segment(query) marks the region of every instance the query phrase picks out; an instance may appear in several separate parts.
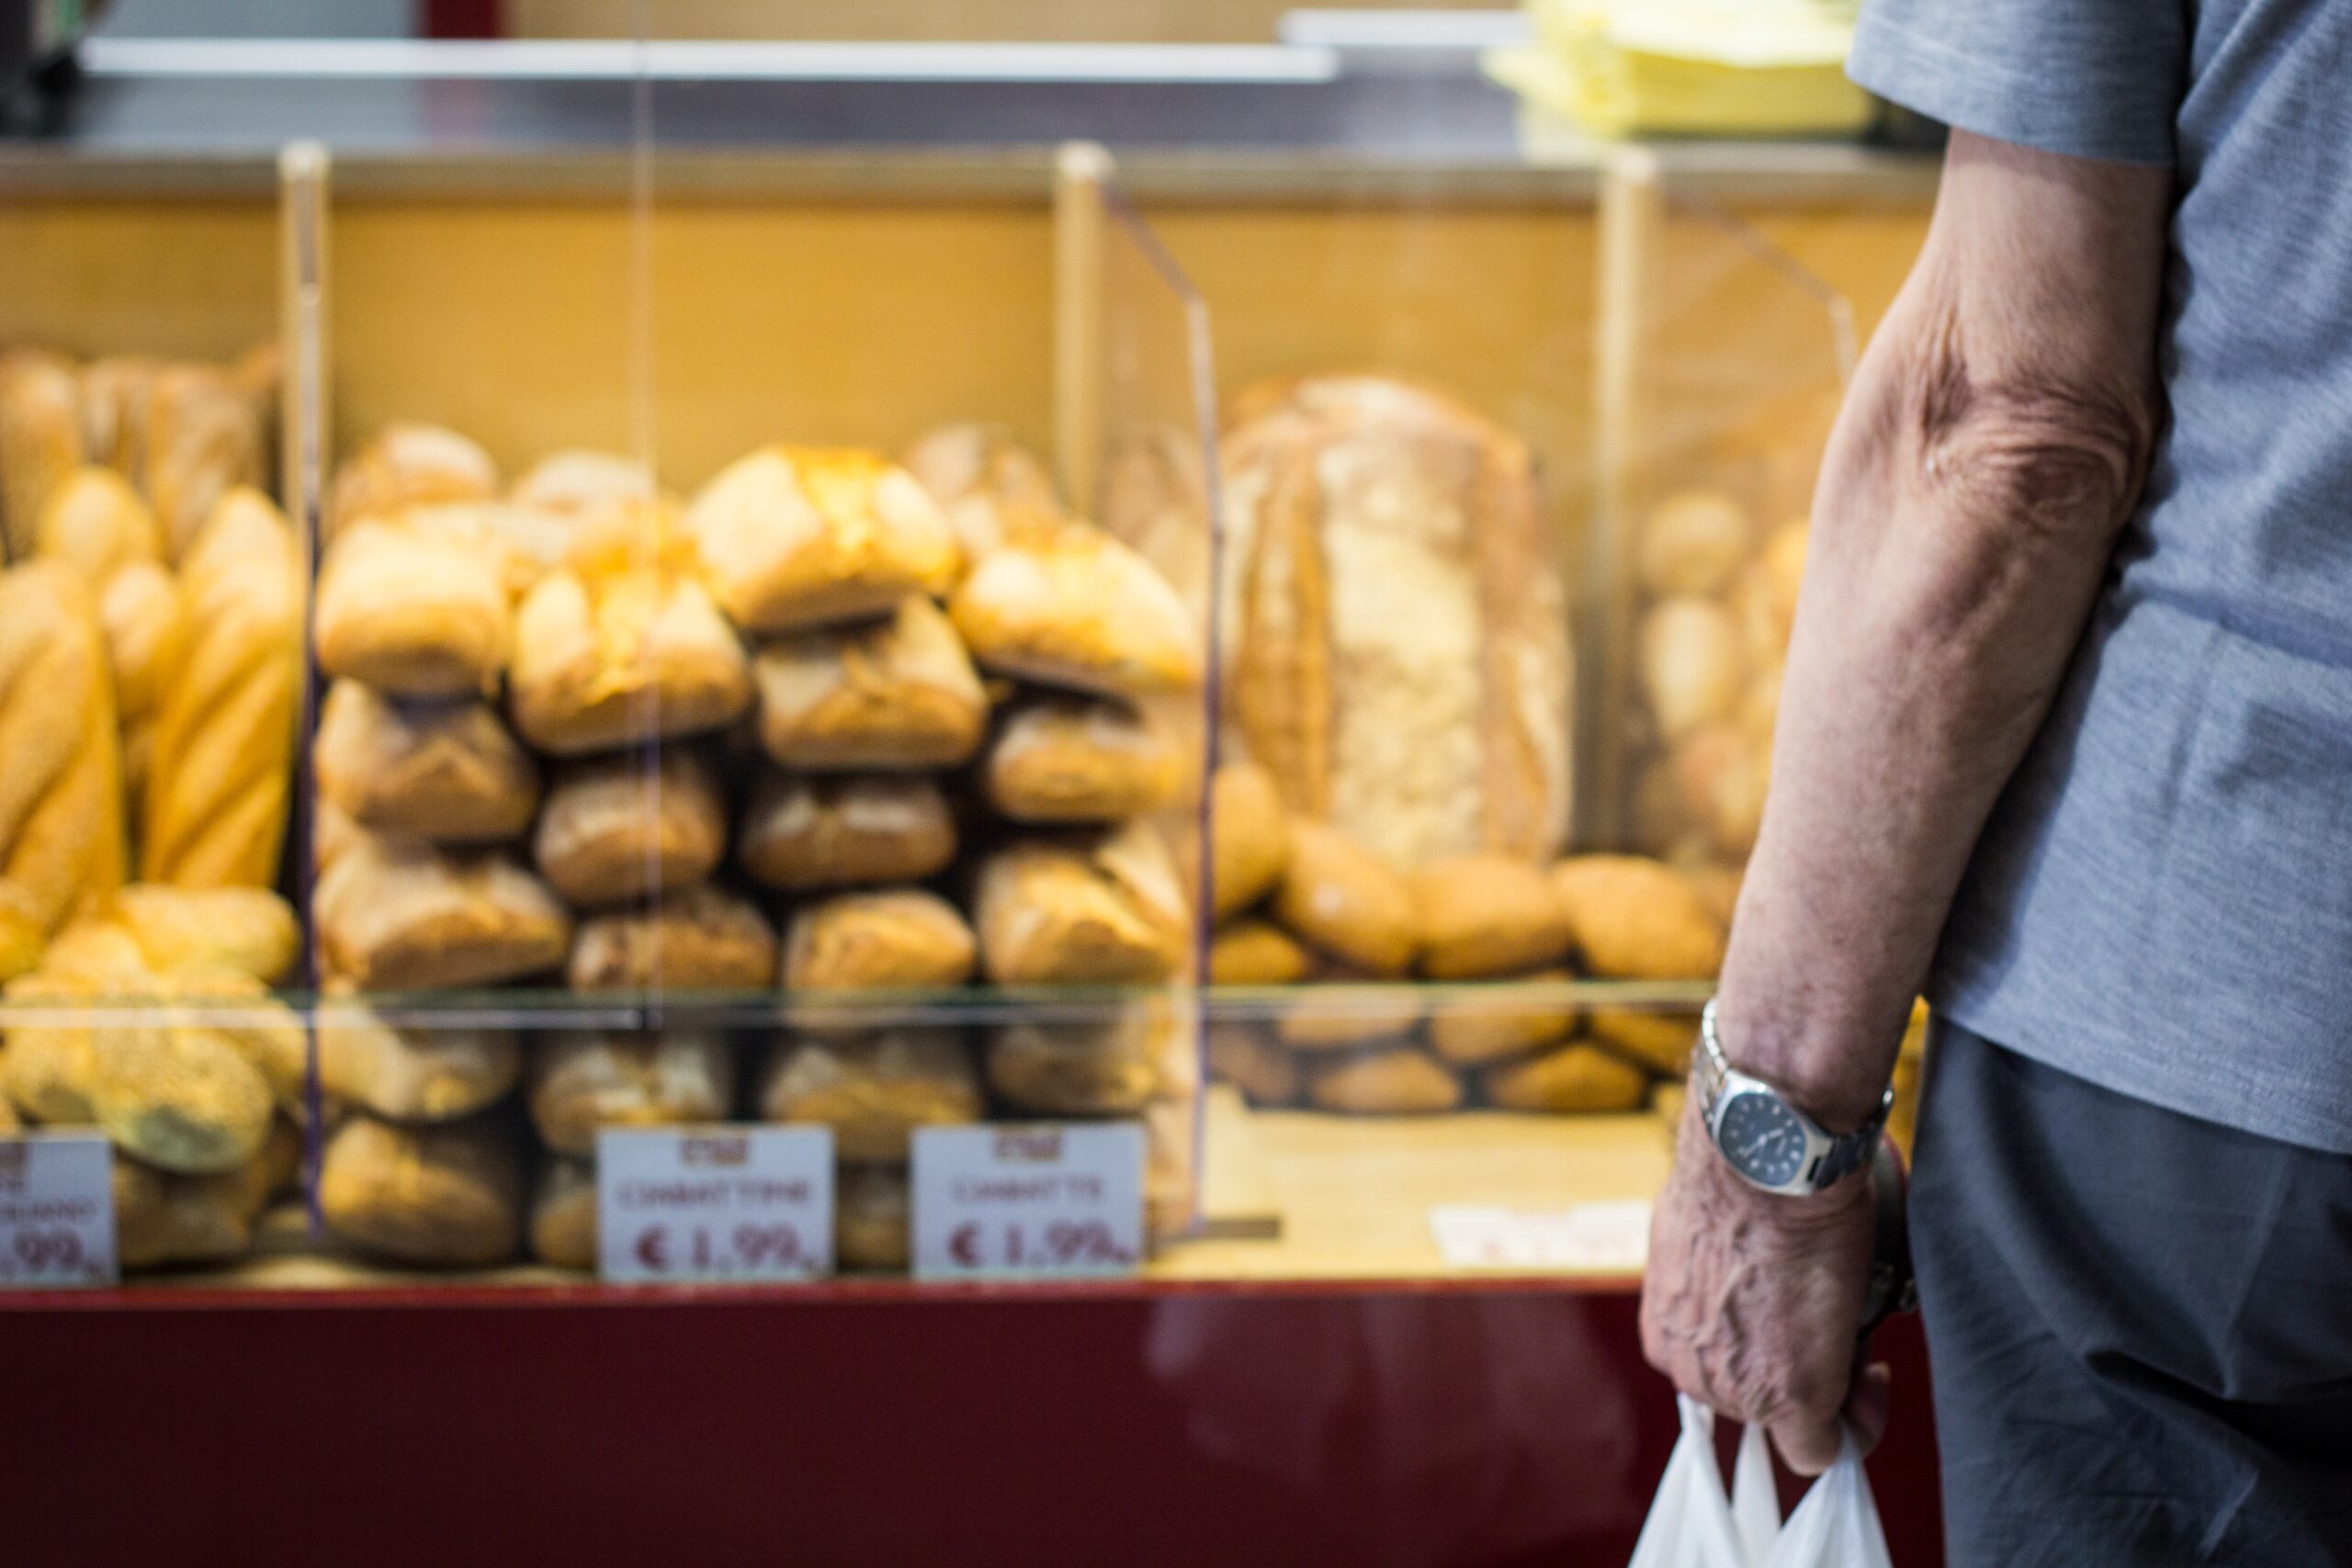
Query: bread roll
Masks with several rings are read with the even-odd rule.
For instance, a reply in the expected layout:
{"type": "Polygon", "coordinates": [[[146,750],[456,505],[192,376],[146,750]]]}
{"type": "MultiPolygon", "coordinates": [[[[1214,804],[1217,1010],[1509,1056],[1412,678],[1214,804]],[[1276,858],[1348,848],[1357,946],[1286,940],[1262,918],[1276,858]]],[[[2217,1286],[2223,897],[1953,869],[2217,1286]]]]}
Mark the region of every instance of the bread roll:
{"type": "Polygon", "coordinates": [[[698,495],[685,516],[709,581],[726,613],[747,632],[767,635],[880,614],[913,593],[944,594],[960,569],[958,547],[945,516],[914,477],[878,455],[862,451],[774,446],[757,451],[722,470],[698,495]]]}
{"type": "Polygon", "coordinates": [[[498,478],[494,463],[479,446],[453,431],[423,423],[400,423],[385,427],[340,468],[324,515],[326,536],[331,539],[347,526],[370,516],[388,516],[417,504],[487,500],[495,494],[498,478]]]}
{"type": "Polygon", "coordinates": [[[816,779],[769,773],[755,781],[745,813],[738,852],[747,874],[765,886],[792,891],[922,880],[945,868],[955,858],[957,836],[945,797],[936,782],[927,778],[878,776],[816,779]]]}
{"type": "Polygon", "coordinates": [[[92,1118],[118,1145],[148,1163],[173,1171],[201,1173],[229,1170],[252,1159],[259,1151],[276,1109],[268,1080],[223,1032],[207,1029],[175,1027],[161,1021],[110,1024],[96,1034],[88,1091],[92,1118]]]}
{"type": "Polygon", "coordinates": [[[717,868],[726,850],[726,808],[717,773],[707,758],[692,750],[663,750],[656,756],[622,753],[566,764],[555,776],[534,836],[537,865],[557,891],[576,907],[596,907],[641,898],[704,880],[717,868]]]}
{"type": "Polygon", "coordinates": [[[518,604],[545,575],[566,563],[580,547],[592,521],[606,516],[611,508],[568,512],[503,502],[474,501],[414,504],[392,514],[390,520],[405,532],[461,550],[489,568],[513,602],[518,604]]]}
{"type": "Polygon", "coordinates": [[[530,1251],[538,1260],[552,1267],[593,1271],[599,1264],[597,1186],[592,1160],[556,1156],[543,1162],[532,1201],[529,1224],[530,1251]]]}
{"type": "Polygon", "coordinates": [[[1713,601],[1687,597],[1663,600],[1645,612],[1639,628],[1638,665],[1643,694],[1661,736],[1670,743],[1703,727],[1731,717],[1742,694],[1747,671],[1737,627],[1731,615],[1713,601]]]}
{"type": "Polygon", "coordinates": [[[1379,978],[1325,962],[1318,964],[1309,978],[1316,983],[1299,987],[1288,997],[1276,1021],[1276,1032],[1283,1043],[1297,1051],[1325,1053],[1378,1043],[1397,1043],[1410,1035],[1425,1011],[1423,994],[1418,987],[1379,984],[1379,978]]]}
{"type": "Polygon", "coordinates": [[[1059,516],[1062,507],[1046,464],[1003,424],[967,423],[940,426],[923,434],[903,453],[901,461],[942,509],[967,561],[978,561],[1041,520],[1059,516]]]}
{"type": "Polygon", "coordinates": [[[776,1049],[765,1065],[758,1092],[759,1113],[768,1122],[825,1125],[833,1132],[836,1156],[842,1160],[904,1162],[909,1155],[912,1133],[922,1126],[966,1124],[980,1120],[984,1107],[979,1083],[959,1031],[905,1027],[848,1041],[797,1040],[776,1049]]]}
{"type": "Polygon", "coordinates": [[[1225,444],[1226,719],[1240,751],[1271,770],[1293,809],[1328,821],[1398,866],[1484,850],[1539,860],[1557,852],[1568,822],[1573,687],[1565,597],[1526,446],[1474,412],[1439,394],[1390,378],[1331,375],[1246,394],[1225,444]]]}
{"type": "Polygon", "coordinates": [[[435,1025],[415,1029],[395,1026],[361,1008],[332,1008],[316,1027],[318,1075],[321,1091],[330,1101],[351,1105],[378,1117],[400,1122],[442,1122],[469,1116],[503,1100],[520,1079],[523,1058],[519,1039],[510,1032],[435,1025]]]}
{"type": "Polygon", "coordinates": [[[1008,818],[1033,823],[1102,823],[1146,815],[1175,801],[1182,787],[1182,756],[1171,739],[1131,707],[1106,700],[1069,697],[1038,697],[1019,704],[1005,716],[988,751],[983,784],[990,804],[1008,818]]]}
{"type": "Polygon", "coordinates": [[[55,561],[37,561],[0,573],[0,880],[18,888],[17,899],[45,931],[57,929],[78,904],[109,895],[122,879],[125,859],[116,726],[105,650],[89,592],[73,569],[55,561]]]}
{"type": "Polygon", "coordinates": [[[140,842],[141,880],[190,887],[272,886],[276,882],[291,790],[295,733],[302,673],[303,571],[287,521],[258,491],[237,489],[220,501],[183,560],[182,596],[187,628],[185,650],[164,690],[156,722],[140,842]]]}
{"type": "Polygon", "coordinates": [[[564,1155],[591,1156],[600,1129],[692,1124],[725,1121],[733,1104],[733,1063],[725,1039],[714,1034],[673,1031],[661,1034],[562,1033],[536,1042],[531,1054],[527,1101],[534,1124],[548,1147],[564,1155]]]}
{"type": "Polygon", "coordinates": [[[417,698],[478,696],[494,693],[506,665],[514,636],[512,606],[497,558],[442,535],[403,527],[398,514],[354,525],[341,532],[327,550],[321,569],[315,627],[318,659],[327,674],[361,682],[390,694],[417,698]]]}
{"type": "Polygon", "coordinates": [[[662,895],[650,908],[598,915],[581,923],[567,970],[567,982],[574,990],[650,989],[753,989],[773,987],[777,974],[777,938],[755,906],[734,893],[708,884],[698,884],[662,895]]]}
{"type": "Polygon", "coordinates": [[[493,852],[454,852],[370,837],[347,849],[319,874],[313,896],[314,919],[329,969],[363,989],[379,991],[490,986],[541,974],[562,964],[571,942],[571,920],[545,885],[513,860],[493,852]]]}
{"type": "Polygon", "coordinates": [[[1381,859],[1328,824],[1302,819],[1291,823],[1289,859],[1272,907],[1274,918],[1294,933],[1324,953],[1377,978],[1402,976],[1410,969],[1419,945],[1418,915],[1408,884],[1381,859]]]}
{"type": "Polygon", "coordinates": [[[510,693],[516,726],[534,746],[571,756],[723,728],[746,711],[753,691],[742,645],[694,571],[694,559],[662,505],[608,509],[587,525],[566,563],[534,584],[517,614],[510,693]]]}
{"type": "Polygon", "coordinates": [[[300,1139],[288,1123],[280,1121],[255,1156],[232,1170],[209,1175],[187,1175],[162,1170],[119,1153],[111,1164],[117,1257],[123,1268],[134,1269],[229,1260],[250,1251],[254,1225],[288,1165],[300,1163],[300,1139]]]}
{"type": "Polygon", "coordinates": [[[35,554],[40,517],[52,490],[85,460],[78,382],[70,361],[32,349],[0,353],[0,542],[6,545],[5,559],[21,563],[35,554]]]}
{"type": "Polygon", "coordinates": [[[1635,550],[1639,583],[1648,596],[1662,599],[1681,595],[1711,597],[1722,592],[1749,558],[1754,535],[1747,511],[1733,498],[1716,491],[1694,490],[1670,494],[1649,512],[1635,550]]]}
{"type": "Polygon", "coordinates": [[[180,560],[218,502],[233,489],[266,484],[267,411],[228,370],[207,365],[179,364],[159,369],[147,389],[141,484],[163,529],[168,557],[180,560]]]}
{"type": "Polygon", "coordinates": [[[402,1128],[361,1114],[345,1121],[327,1140],[322,1162],[317,1200],[327,1228],[337,1238],[398,1262],[428,1267],[484,1267],[509,1259],[517,1249],[522,1225],[522,1163],[514,1134],[496,1120],[481,1118],[435,1126],[402,1128]]]}
{"type": "Polygon", "coordinates": [[[642,462],[616,454],[586,449],[568,449],[548,455],[514,481],[508,498],[520,507],[570,513],[590,513],[612,502],[652,500],[658,491],[653,476],[642,462]]]}
{"type": "Polygon", "coordinates": [[[1569,950],[1573,933],[1543,869],[1509,857],[1480,854],[1432,862],[1408,879],[1418,912],[1421,966],[1428,976],[1441,979],[1484,978],[1512,975],[1560,961],[1569,950]]]}
{"type": "Polygon", "coordinates": [[[1679,1077],[1688,1071],[1690,1055],[1698,1042],[1699,1020],[1692,1014],[1628,1009],[1594,1007],[1588,1021],[1588,1030],[1599,1043],[1663,1076],[1679,1077]]]}
{"type": "Polygon", "coordinates": [[[960,913],[944,899],[919,889],[839,894],[799,908],[791,918],[786,940],[783,977],[787,991],[913,990],[959,986],[971,976],[976,959],[975,937],[960,913]]]}
{"type": "Polygon", "coordinates": [[[1424,1114],[1457,1110],[1463,1100],[1462,1083],[1426,1052],[1408,1046],[1393,1046],[1345,1056],[1311,1070],[1308,1094],[1314,1106],[1330,1111],[1372,1114],[1424,1114]]]}
{"type": "Polygon", "coordinates": [[[1295,1104],[1301,1086],[1297,1060],[1276,1040],[1270,1026],[1251,1021],[1228,1021],[1212,1023],[1207,1030],[1206,1051],[1208,1070],[1213,1080],[1235,1085],[1252,1107],[1268,1108],[1295,1104]]]}
{"type": "Polygon", "coordinates": [[[1305,978],[1313,966],[1313,958],[1306,950],[1277,927],[1263,920],[1245,918],[1219,926],[1213,938],[1209,956],[1210,979],[1215,985],[1246,987],[1287,986],[1305,978]]]}
{"type": "Polygon", "coordinates": [[[470,698],[453,702],[396,702],[355,681],[336,681],[326,693],[312,750],[320,792],[365,829],[449,843],[488,842],[518,838],[529,829],[538,805],[540,782],[537,767],[490,704],[470,698]]]}
{"type": "Polygon", "coordinates": [[[1487,1099],[1502,1109],[1544,1113],[1600,1113],[1632,1111],[1645,1104],[1649,1078],[1637,1068],[1591,1044],[1571,1043],[1524,1061],[1506,1063],[1488,1068],[1482,1078],[1487,1099]]]}
{"type": "Polygon", "coordinates": [[[842,1165],[836,1173],[834,1232],[836,1262],[843,1269],[898,1271],[907,1269],[910,1255],[910,1200],[907,1172],[902,1166],[888,1164],[842,1165]]]}
{"type": "MultiPolygon", "coordinates": [[[[1573,1005],[1499,986],[1486,995],[1484,987],[1433,1000],[1430,1008],[1428,1040],[1439,1056],[1453,1066],[1470,1066],[1509,1058],[1566,1038],[1575,1029],[1579,1015],[1573,1005]]],[[[1564,985],[1573,978],[1566,970],[1550,970],[1524,976],[1529,987],[1564,985]]]]}
{"type": "Polygon", "coordinates": [[[949,605],[956,628],[982,669],[1045,684],[1114,696],[1135,697],[1195,690],[1204,677],[1199,620],[1149,560],[1090,525],[1070,524],[1047,536],[1011,542],[979,563],[956,590],[949,605]]]}
{"type": "Polygon", "coordinates": [[[1287,815],[1272,775],[1251,762],[1229,762],[1216,769],[1211,786],[1212,872],[1215,912],[1220,920],[1258,903],[1275,889],[1289,862],[1291,838],[1287,815]]]}
{"type": "Polygon", "coordinates": [[[978,873],[976,908],[984,966],[990,980],[1000,985],[1151,983],[1176,977],[1185,967],[1191,917],[1163,844],[1149,828],[1136,825],[1101,836],[1020,843],[989,856],[978,873]]]}
{"type": "Polygon", "coordinates": [[[789,768],[935,768],[958,764],[976,753],[985,728],[989,705],[971,661],[944,615],[927,598],[910,596],[885,620],[790,637],[762,648],[754,661],[761,743],[771,759],[789,768]]]}
{"type": "Polygon", "coordinates": [[[1722,966],[1725,929],[1692,883],[1671,866],[1638,856],[1583,855],[1560,861],[1550,873],[1551,886],[1588,970],[1598,976],[1633,979],[1693,979],[1713,977],[1722,966]]]}
{"type": "Polygon", "coordinates": [[[290,974],[301,952],[301,933],[292,908],[276,892],[260,888],[189,889],[151,885],[135,885],[122,888],[105,908],[107,916],[130,931],[148,966],[159,972],[191,969],[226,970],[268,985],[290,974]]]}
{"type": "Polygon", "coordinates": [[[85,464],[61,476],[50,490],[38,516],[35,540],[25,555],[59,560],[74,568],[96,594],[118,571],[135,563],[159,563],[164,557],[163,534],[152,512],[127,480],[108,468],[85,464]]]}
{"type": "Polygon", "coordinates": [[[1194,1038],[1166,1006],[1148,1004],[1123,1009],[1105,1021],[1038,1020],[994,1029],[987,1048],[987,1081],[1001,1097],[1023,1111],[1049,1116],[1124,1116],[1138,1114],[1154,1101],[1190,1095],[1198,1089],[1200,1069],[1194,1038]]]}

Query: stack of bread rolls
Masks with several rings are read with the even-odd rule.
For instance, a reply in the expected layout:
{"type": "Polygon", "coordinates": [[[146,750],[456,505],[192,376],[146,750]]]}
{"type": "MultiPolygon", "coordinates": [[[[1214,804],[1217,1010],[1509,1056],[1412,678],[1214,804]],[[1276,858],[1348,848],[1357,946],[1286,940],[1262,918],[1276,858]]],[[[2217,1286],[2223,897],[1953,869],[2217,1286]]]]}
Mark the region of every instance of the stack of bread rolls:
{"type": "Polygon", "coordinates": [[[1629,1111],[1645,1104],[1654,1079],[1679,1079],[1696,1033],[1689,1017],[1636,1008],[1578,1010],[1535,987],[1488,987],[1465,982],[1569,980],[1577,976],[1649,980],[1708,978],[1720,966],[1724,925],[1684,874],[1658,861],[1635,856],[1577,855],[1547,863],[1490,852],[1438,858],[1403,871],[1328,823],[1286,813],[1273,781],[1252,763],[1222,766],[1212,784],[1212,869],[1217,925],[1210,953],[1211,979],[1218,987],[1276,988],[1222,1006],[1209,1040],[1210,1070],[1260,1106],[1304,1104],[1333,1111],[1398,1114],[1448,1111],[1475,1103],[1538,1113],[1629,1111]]]}

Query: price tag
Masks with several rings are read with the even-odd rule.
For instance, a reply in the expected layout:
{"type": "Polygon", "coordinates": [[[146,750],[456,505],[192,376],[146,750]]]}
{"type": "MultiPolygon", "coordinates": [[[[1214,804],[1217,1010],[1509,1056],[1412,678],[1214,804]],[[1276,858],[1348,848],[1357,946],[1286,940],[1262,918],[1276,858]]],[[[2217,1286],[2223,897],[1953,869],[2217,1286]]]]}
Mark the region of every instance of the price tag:
{"type": "Polygon", "coordinates": [[[919,1278],[1117,1276],[1134,1271],[1142,1258],[1144,1130],[1137,1122],[926,1128],[913,1134],[911,1184],[912,1263],[919,1278]]]}
{"type": "Polygon", "coordinates": [[[112,1285],[118,1277],[115,1222],[111,1186],[111,1148],[104,1137],[80,1133],[32,1133],[0,1140],[0,1289],[87,1288],[112,1285]]]}
{"type": "Polygon", "coordinates": [[[599,1269],[604,1280],[623,1283],[796,1281],[824,1275],[832,1269],[834,1198],[831,1134],[825,1128],[716,1126],[692,1129],[605,1130],[597,1142],[599,1269]]]}
{"type": "Polygon", "coordinates": [[[1645,1268],[1652,1205],[1645,1200],[1576,1203],[1557,1211],[1526,1211],[1478,1206],[1438,1206],[1428,1212],[1431,1231],[1446,1265],[1460,1269],[1521,1269],[1596,1274],[1635,1274],[1645,1268]]]}

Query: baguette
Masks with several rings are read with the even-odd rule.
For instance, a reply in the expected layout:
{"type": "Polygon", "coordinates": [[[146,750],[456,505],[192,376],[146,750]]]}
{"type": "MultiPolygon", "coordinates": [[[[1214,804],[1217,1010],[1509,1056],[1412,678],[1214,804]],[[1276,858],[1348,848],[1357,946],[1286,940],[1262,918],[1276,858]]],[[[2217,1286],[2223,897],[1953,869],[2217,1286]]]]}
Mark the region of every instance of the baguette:
{"type": "Polygon", "coordinates": [[[764,886],[797,892],[856,886],[919,881],[944,870],[954,859],[958,840],[946,798],[935,780],[912,776],[850,776],[819,779],[767,773],[756,779],[744,817],[738,852],[746,874],[764,886]]]}
{"type": "Polygon", "coordinates": [[[701,881],[714,871],[724,855],[727,823],[725,803],[715,770],[704,757],[693,750],[663,750],[657,755],[621,753],[567,764],[558,773],[534,835],[533,849],[538,868],[557,891],[576,907],[601,907],[650,897],[701,881]]]}
{"type": "Polygon", "coordinates": [[[38,561],[0,574],[0,881],[15,885],[41,930],[53,932],[79,905],[110,895],[123,879],[125,856],[117,732],[104,646],[90,593],[73,569],[53,561],[38,561]]]}
{"type": "Polygon", "coordinates": [[[348,680],[333,682],[325,696],[312,749],[320,794],[365,829],[454,844],[492,842],[518,838],[527,830],[538,807],[540,782],[537,767],[490,704],[469,698],[451,703],[397,703],[369,687],[348,680]]]}
{"type": "Polygon", "coordinates": [[[858,450],[775,446],[764,447],[722,470],[698,495],[685,516],[708,580],[724,611],[747,633],[769,635],[881,614],[913,593],[944,594],[960,569],[960,553],[947,519],[914,477],[880,456],[858,450]]]}
{"type": "Polygon", "coordinates": [[[989,709],[978,677],[947,618],[926,597],[910,596],[886,620],[796,636],[763,647],[755,660],[760,739],[768,757],[783,766],[804,769],[923,769],[957,765],[973,755],[981,741],[989,709]]]}
{"type": "Polygon", "coordinates": [[[24,562],[35,553],[40,514],[52,490],[85,460],[78,381],[70,361],[40,351],[17,350],[0,355],[0,540],[6,561],[24,562]]]}
{"type": "Polygon", "coordinates": [[[258,488],[266,482],[267,415],[262,402],[229,371],[207,365],[170,365],[157,371],[147,389],[140,483],[161,525],[169,559],[180,560],[221,498],[238,487],[258,488]]]}

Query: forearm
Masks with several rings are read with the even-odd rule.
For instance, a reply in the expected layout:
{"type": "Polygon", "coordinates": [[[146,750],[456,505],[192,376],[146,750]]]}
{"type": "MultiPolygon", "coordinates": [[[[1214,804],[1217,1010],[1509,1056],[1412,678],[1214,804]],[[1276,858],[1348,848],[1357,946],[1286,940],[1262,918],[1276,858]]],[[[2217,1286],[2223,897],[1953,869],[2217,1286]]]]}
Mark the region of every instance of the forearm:
{"type": "Polygon", "coordinates": [[[1959,139],[1923,260],[1873,343],[1831,442],[1817,490],[1808,561],[1784,680],[1769,804],[1724,969],[1720,1011],[1725,1047],[1739,1066],[1776,1082],[1831,1125],[1856,1125],[1876,1107],[1905,1019],[1984,821],[2050,707],[2138,492],[2155,423],[2154,330],[2165,186],[2160,174],[2084,164],[1959,139]]]}

